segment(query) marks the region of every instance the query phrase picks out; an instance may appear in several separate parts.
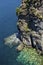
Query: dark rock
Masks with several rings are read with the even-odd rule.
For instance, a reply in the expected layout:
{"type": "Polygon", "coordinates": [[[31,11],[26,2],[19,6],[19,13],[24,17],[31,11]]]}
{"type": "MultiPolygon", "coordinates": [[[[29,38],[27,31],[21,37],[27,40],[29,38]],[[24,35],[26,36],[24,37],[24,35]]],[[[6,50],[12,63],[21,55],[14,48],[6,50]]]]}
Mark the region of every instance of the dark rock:
{"type": "Polygon", "coordinates": [[[20,5],[21,11],[21,12],[18,17],[18,21],[17,25],[20,35],[21,33],[20,37],[21,41],[25,44],[23,45],[30,46],[31,46],[37,49],[38,50],[43,51],[43,34],[42,36],[43,30],[43,23],[42,18],[43,20],[42,11],[41,12],[40,7],[41,1],[40,0],[36,1],[38,0],[33,1],[35,0],[31,1],[31,0],[27,2],[27,0],[22,0],[22,4],[20,5]],[[27,6],[28,3],[28,8],[27,6]],[[38,5],[37,6],[37,4],[38,4],[38,5]]]}

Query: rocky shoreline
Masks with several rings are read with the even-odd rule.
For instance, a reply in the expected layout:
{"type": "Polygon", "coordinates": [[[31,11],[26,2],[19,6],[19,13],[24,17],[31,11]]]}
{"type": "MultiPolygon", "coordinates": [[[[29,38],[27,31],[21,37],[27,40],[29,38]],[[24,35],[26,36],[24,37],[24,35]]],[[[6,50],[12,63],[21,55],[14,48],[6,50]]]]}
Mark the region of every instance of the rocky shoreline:
{"type": "MultiPolygon", "coordinates": [[[[20,38],[22,41],[22,43],[28,46],[34,47],[35,48],[39,51],[41,51],[42,54],[43,52],[43,15],[42,14],[43,12],[38,9],[42,6],[40,6],[41,4],[40,0],[39,1],[35,0],[37,1],[32,0],[34,1],[32,3],[31,0],[30,1],[28,0],[22,0],[22,2],[19,8],[19,12],[17,11],[15,11],[19,14],[17,14],[18,18],[17,27],[19,31],[19,33],[20,35],[21,33],[20,38]],[[39,5],[36,4],[39,3],[39,5]],[[34,4],[34,2],[35,2],[35,3],[34,4]]],[[[17,10],[18,10],[18,9],[17,8],[17,10]]],[[[39,52],[39,53],[40,53],[41,52],[39,52]]]]}
{"type": "MultiPolygon", "coordinates": [[[[37,53],[43,54],[43,12],[41,11],[40,10],[41,6],[42,8],[42,3],[43,1],[41,0],[42,1],[38,0],[32,0],[34,1],[28,0],[22,0],[22,2],[20,6],[18,6],[20,7],[16,9],[16,13],[18,17],[17,27],[18,29],[18,35],[14,34],[16,35],[16,40],[15,39],[15,35],[14,38],[13,42],[12,40],[13,38],[13,36],[11,40],[10,38],[12,37],[9,37],[9,39],[12,41],[11,46],[12,44],[16,44],[16,41],[17,41],[18,47],[16,49],[20,51],[26,46],[32,48],[30,47],[37,48],[35,49],[39,52],[37,53]],[[38,5],[37,6],[37,4],[38,4],[38,5]],[[19,40],[17,40],[17,39],[18,39],[19,40]],[[19,43],[19,44],[18,45],[18,43],[19,43]]],[[[6,42],[7,41],[8,41],[8,37],[7,39],[6,37],[5,42],[5,44],[9,44],[10,42],[6,42]]]]}

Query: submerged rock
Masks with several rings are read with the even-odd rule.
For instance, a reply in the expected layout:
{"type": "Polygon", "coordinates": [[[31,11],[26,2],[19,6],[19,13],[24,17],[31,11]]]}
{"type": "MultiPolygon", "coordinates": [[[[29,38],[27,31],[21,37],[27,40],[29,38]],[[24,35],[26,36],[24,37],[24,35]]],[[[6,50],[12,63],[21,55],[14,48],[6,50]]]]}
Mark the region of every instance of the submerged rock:
{"type": "Polygon", "coordinates": [[[19,38],[17,38],[18,33],[14,33],[14,34],[4,39],[5,43],[5,45],[7,45],[11,47],[13,47],[13,45],[16,45],[21,43],[21,42],[19,38]]]}

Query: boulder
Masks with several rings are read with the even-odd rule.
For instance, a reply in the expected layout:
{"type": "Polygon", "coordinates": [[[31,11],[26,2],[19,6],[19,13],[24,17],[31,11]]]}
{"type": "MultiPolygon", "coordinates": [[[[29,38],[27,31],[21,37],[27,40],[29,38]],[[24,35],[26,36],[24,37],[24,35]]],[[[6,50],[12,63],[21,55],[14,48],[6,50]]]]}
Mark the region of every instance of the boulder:
{"type": "Polygon", "coordinates": [[[21,44],[17,46],[16,49],[16,50],[20,51],[24,48],[24,44],[21,44]]]}
{"type": "Polygon", "coordinates": [[[5,45],[8,45],[9,47],[13,47],[13,45],[21,44],[21,42],[19,38],[17,38],[18,33],[14,33],[14,34],[4,39],[5,43],[5,45]]]}

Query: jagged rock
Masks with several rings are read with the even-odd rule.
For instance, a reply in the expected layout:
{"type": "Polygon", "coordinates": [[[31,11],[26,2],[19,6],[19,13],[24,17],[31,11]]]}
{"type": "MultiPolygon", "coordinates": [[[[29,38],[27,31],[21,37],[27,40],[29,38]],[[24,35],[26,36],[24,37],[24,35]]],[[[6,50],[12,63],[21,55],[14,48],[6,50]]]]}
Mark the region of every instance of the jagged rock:
{"type": "Polygon", "coordinates": [[[27,15],[28,13],[27,9],[22,9],[20,13],[22,15],[27,15]]]}
{"type": "Polygon", "coordinates": [[[43,35],[42,33],[41,40],[41,44],[42,50],[43,52],[43,35]]]}
{"type": "Polygon", "coordinates": [[[22,0],[22,3],[26,3],[28,1],[26,0],[22,0]]]}
{"type": "Polygon", "coordinates": [[[24,47],[24,45],[28,46],[32,46],[33,48],[33,46],[38,50],[40,50],[43,54],[43,9],[41,8],[42,4],[41,5],[42,1],[43,0],[22,0],[22,3],[19,8],[18,7],[16,11],[18,18],[17,27],[19,32],[18,35],[19,33],[18,37],[14,35],[10,37],[5,39],[6,43],[5,41],[5,44],[9,44],[10,42],[10,45],[14,44],[12,45],[17,44],[19,43],[20,45],[15,49],[18,49],[20,52],[24,47]]]}
{"type": "MultiPolygon", "coordinates": [[[[19,21],[17,25],[20,31],[22,31],[22,35],[21,36],[22,42],[28,46],[31,45],[32,46],[32,44],[37,47],[38,49],[41,49],[41,47],[43,48],[43,46],[42,46],[42,41],[41,41],[42,39],[41,39],[41,35],[42,33],[41,34],[39,33],[40,30],[43,29],[43,23],[40,23],[41,21],[40,19],[43,19],[43,16],[41,11],[37,9],[39,8],[39,6],[41,4],[41,1],[40,0],[37,1],[37,0],[34,1],[35,0],[31,1],[31,0],[26,0],[26,1],[25,0],[22,0],[22,5],[21,5],[22,10],[20,14],[20,16],[19,16],[20,18],[19,19],[21,19],[21,20],[19,20],[19,21]],[[25,9],[25,7],[27,6],[28,3],[29,6],[25,9]],[[32,35],[32,38],[29,36],[32,35]],[[29,24],[30,26],[27,25],[29,24]],[[26,33],[28,31],[28,33],[26,33]],[[32,2],[30,3],[30,2],[32,2]],[[37,5],[37,4],[39,4],[37,5]],[[31,7],[29,8],[29,7],[31,7]],[[21,17],[23,17],[21,18],[21,17]],[[40,24],[42,24],[40,25],[40,24]],[[40,26],[42,26],[40,27],[40,26]],[[32,31],[32,30],[34,30],[32,31]],[[23,7],[24,6],[24,7],[23,7]],[[23,7],[23,8],[22,7],[23,7]],[[24,19],[24,20],[23,20],[24,19]],[[30,28],[30,29],[29,29],[30,28]],[[39,48],[40,47],[40,48],[39,48]]],[[[42,31],[41,31],[42,32],[42,31]]]]}
{"type": "Polygon", "coordinates": [[[21,44],[19,45],[15,48],[19,51],[20,51],[24,48],[24,44],[21,44]]]}
{"type": "Polygon", "coordinates": [[[20,8],[25,9],[26,9],[26,4],[24,3],[20,5],[20,8]]]}
{"type": "Polygon", "coordinates": [[[43,29],[40,29],[39,32],[40,36],[41,35],[43,34],[43,29]]]}
{"type": "Polygon", "coordinates": [[[31,33],[33,37],[40,38],[40,35],[34,31],[31,32],[31,33]]]}
{"type": "Polygon", "coordinates": [[[13,45],[21,44],[22,43],[19,38],[17,38],[18,33],[14,33],[14,34],[4,39],[5,43],[5,45],[10,46],[8,47],[13,47],[13,45]]]}
{"type": "Polygon", "coordinates": [[[24,19],[20,19],[17,21],[22,22],[26,22],[26,20],[24,19]]]}
{"type": "Polygon", "coordinates": [[[43,17],[41,13],[43,13],[36,8],[32,7],[31,6],[30,13],[33,14],[39,18],[43,19],[43,17]]]}
{"type": "Polygon", "coordinates": [[[28,25],[26,21],[25,23],[25,20],[19,20],[19,23],[18,21],[17,26],[20,30],[21,31],[26,31],[24,32],[29,31],[28,25]],[[21,21],[21,22],[20,23],[20,21],[21,21]]]}
{"type": "Polygon", "coordinates": [[[42,6],[42,2],[43,0],[27,0],[28,6],[31,6],[29,7],[33,6],[38,9],[38,8],[42,6]]]}
{"type": "Polygon", "coordinates": [[[24,8],[20,7],[16,9],[16,13],[18,16],[21,15],[27,15],[28,13],[27,9],[22,9],[24,8]]]}
{"type": "Polygon", "coordinates": [[[43,51],[43,36],[39,38],[38,36],[38,38],[36,37],[37,38],[33,37],[33,43],[37,50],[40,50],[39,52],[39,54],[41,50],[42,53],[43,51]]]}
{"type": "Polygon", "coordinates": [[[16,9],[16,13],[18,16],[23,15],[24,15],[24,16],[28,14],[28,12],[26,8],[25,9],[21,7],[16,9]]]}
{"type": "Polygon", "coordinates": [[[31,44],[31,40],[29,36],[27,37],[29,38],[22,38],[23,43],[28,46],[33,46],[31,44]]]}

